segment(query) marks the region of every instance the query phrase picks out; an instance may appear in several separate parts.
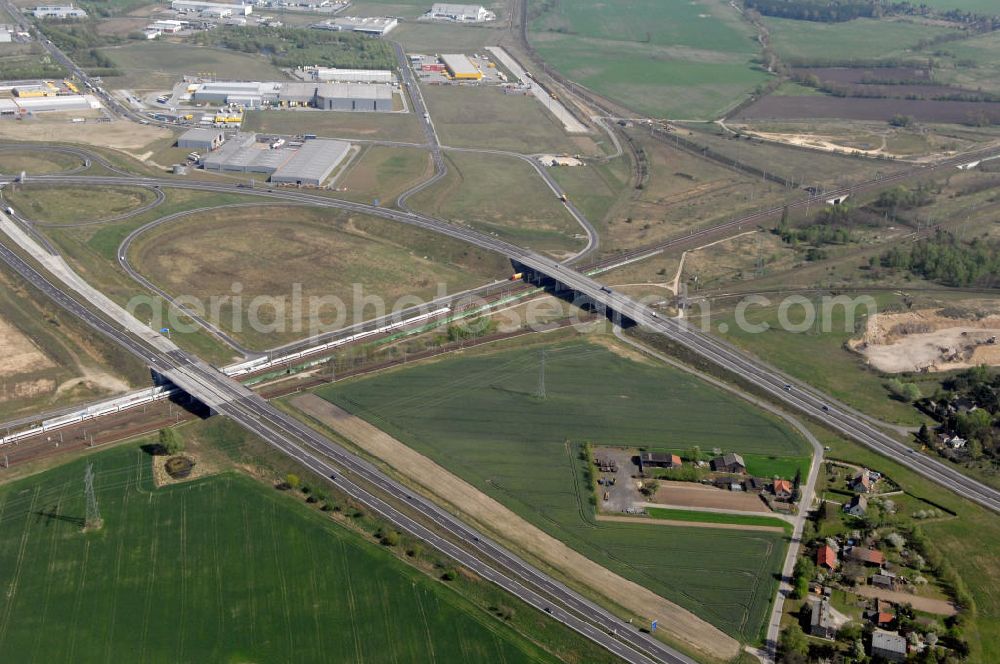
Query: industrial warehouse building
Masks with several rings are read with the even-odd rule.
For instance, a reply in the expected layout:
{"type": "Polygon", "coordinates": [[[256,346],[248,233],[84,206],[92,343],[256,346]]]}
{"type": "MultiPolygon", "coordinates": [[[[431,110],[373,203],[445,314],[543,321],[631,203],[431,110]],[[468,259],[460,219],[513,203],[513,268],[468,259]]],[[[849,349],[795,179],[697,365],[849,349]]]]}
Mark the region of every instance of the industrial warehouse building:
{"type": "Polygon", "coordinates": [[[86,18],[87,14],[83,9],[77,8],[71,5],[65,6],[38,6],[29,12],[36,18],[41,19],[51,18],[60,19],[78,19],[86,18]]]}
{"type": "Polygon", "coordinates": [[[91,100],[82,95],[62,95],[51,97],[5,98],[0,98],[0,115],[24,115],[29,113],[88,110],[100,108],[99,103],[91,100]]]}
{"type": "Polygon", "coordinates": [[[204,2],[196,0],[173,0],[170,8],[176,11],[196,13],[223,18],[234,15],[246,16],[252,14],[252,5],[248,4],[234,4],[226,3],[204,2]]]}
{"type": "Polygon", "coordinates": [[[249,108],[307,106],[327,110],[366,111],[393,111],[392,86],[383,84],[293,82],[211,82],[197,85],[192,92],[192,100],[196,103],[223,104],[236,104],[249,108]]]}
{"type": "Polygon", "coordinates": [[[298,151],[271,176],[271,182],[315,186],[320,186],[347,155],[350,149],[350,144],[346,142],[322,139],[307,140],[298,151]]]}
{"type": "Polygon", "coordinates": [[[466,5],[446,3],[435,3],[429,11],[425,14],[425,18],[461,22],[483,22],[495,20],[496,16],[495,13],[480,5],[466,5]]]}
{"type": "Polygon", "coordinates": [[[195,129],[190,129],[180,136],[177,142],[177,147],[195,150],[211,151],[216,149],[224,143],[225,139],[224,133],[215,129],[207,129],[197,128],[195,129]]]}
{"type": "Polygon", "coordinates": [[[466,55],[460,54],[444,54],[439,57],[450,75],[457,80],[481,80],[483,76],[482,72],[478,68],[466,55]]]}
{"type": "Polygon", "coordinates": [[[292,144],[272,148],[273,143],[259,141],[253,133],[235,136],[216,151],[202,159],[202,165],[206,170],[265,174],[270,176],[271,182],[312,186],[320,186],[347,155],[351,144],[342,141],[319,139],[308,140],[299,145],[292,144]]]}
{"type": "Polygon", "coordinates": [[[322,83],[316,88],[315,107],[327,110],[358,111],[377,111],[381,112],[392,111],[392,88],[382,85],[373,85],[346,83],[322,83]]]}
{"type": "Polygon", "coordinates": [[[393,72],[389,70],[371,70],[331,68],[315,66],[301,69],[296,73],[301,78],[324,82],[361,83],[378,83],[391,84],[395,81],[393,72]]]}
{"type": "Polygon", "coordinates": [[[341,17],[331,20],[325,21],[311,25],[312,28],[339,31],[351,31],[378,37],[386,35],[398,25],[398,20],[390,17],[341,17]]]}

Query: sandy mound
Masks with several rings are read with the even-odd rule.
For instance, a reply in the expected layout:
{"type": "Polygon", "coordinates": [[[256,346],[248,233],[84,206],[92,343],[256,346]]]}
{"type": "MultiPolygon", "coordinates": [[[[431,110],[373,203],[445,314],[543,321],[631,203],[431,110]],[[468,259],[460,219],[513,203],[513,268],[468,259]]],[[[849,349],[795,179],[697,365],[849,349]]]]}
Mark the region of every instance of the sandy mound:
{"type": "Polygon", "coordinates": [[[982,364],[1000,366],[1000,314],[992,313],[985,315],[970,312],[961,316],[939,308],[899,313],[878,314],[870,318],[863,336],[848,343],[851,348],[864,356],[869,364],[883,372],[892,373],[923,371],[934,372],[965,368],[982,364]]]}

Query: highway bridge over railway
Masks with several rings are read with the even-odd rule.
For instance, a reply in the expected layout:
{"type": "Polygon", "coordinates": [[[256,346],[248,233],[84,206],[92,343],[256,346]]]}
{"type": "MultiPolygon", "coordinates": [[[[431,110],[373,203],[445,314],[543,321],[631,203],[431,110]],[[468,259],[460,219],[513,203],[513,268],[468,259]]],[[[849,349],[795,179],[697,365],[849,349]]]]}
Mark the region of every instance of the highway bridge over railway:
{"type": "MultiPolygon", "coordinates": [[[[696,354],[731,372],[793,409],[809,416],[846,436],[887,456],[917,473],[991,510],[1000,512],[1000,492],[973,479],[944,463],[915,451],[892,436],[859,418],[850,408],[808,386],[801,384],[774,368],[693,327],[684,320],[667,318],[633,299],[609,289],[594,279],[563,263],[470,228],[418,213],[357,203],[292,189],[278,188],[240,188],[244,194],[372,215],[415,226],[504,255],[525,271],[545,279],[558,291],[571,293],[581,302],[588,302],[614,316],[665,336],[696,354]]],[[[138,185],[182,188],[227,193],[235,191],[233,185],[202,181],[127,176],[40,175],[34,180],[53,184],[116,185],[138,185]]],[[[11,177],[0,177],[0,183],[12,181],[11,177]]]]}

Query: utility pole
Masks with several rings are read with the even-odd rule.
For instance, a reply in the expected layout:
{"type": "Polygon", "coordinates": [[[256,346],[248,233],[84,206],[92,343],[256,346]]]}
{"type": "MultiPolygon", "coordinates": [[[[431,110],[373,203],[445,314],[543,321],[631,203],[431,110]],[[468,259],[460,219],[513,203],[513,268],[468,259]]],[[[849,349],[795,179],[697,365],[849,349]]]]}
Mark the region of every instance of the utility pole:
{"type": "Polygon", "coordinates": [[[762,235],[758,234],[756,240],[756,248],[757,252],[755,270],[755,278],[763,277],[765,272],[764,268],[763,245],[762,235]]]}
{"type": "Polygon", "coordinates": [[[103,525],[103,521],[100,515],[99,509],[94,490],[93,481],[94,477],[92,464],[88,464],[86,469],[84,478],[85,484],[86,510],[86,515],[84,527],[87,529],[100,529],[103,525]]]}
{"type": "Polygon", "coordinates": [[[546,354],[545,349],[541,349],[541,359],[538,383],[536,394],[536,397],[543,400],[546,399],[545,372],[546,354]]]}

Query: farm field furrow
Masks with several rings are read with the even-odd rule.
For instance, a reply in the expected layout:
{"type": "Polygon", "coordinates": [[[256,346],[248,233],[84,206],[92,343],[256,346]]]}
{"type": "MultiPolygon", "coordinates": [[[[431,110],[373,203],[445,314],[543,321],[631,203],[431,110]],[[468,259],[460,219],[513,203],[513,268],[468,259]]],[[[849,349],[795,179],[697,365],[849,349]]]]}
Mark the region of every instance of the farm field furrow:
{"type": "Polygon", "coordinates": [[[287,496],[242,475],[226,473],[157,489],[151,479],[151,457],[133,444],[67,464],[0,490],[0,584],[5,594],[5,607],[0,616],[0,650],[19,661],[247,661],[354,662],[501,661],[515,663],[558,661],[452,591],[400,562],[384,551],[287,496]],[[98,532],[80,532],[85,511],[82,477],[87,462],[94,463],[96,495],[105,525],[98,532]]]}

